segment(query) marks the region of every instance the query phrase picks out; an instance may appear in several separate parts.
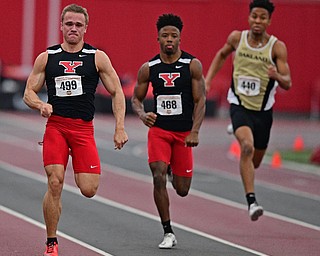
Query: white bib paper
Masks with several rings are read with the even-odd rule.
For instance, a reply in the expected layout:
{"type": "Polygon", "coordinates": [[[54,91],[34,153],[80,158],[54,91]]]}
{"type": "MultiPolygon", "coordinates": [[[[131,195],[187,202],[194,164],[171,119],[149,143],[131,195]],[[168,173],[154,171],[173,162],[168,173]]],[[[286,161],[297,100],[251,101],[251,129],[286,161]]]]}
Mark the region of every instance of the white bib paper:
{"type": "Polygon", "coordinates": [[[181,95],[159,95],[157,98],[157,113],[159,113],[161,115],[167,115],[165,116],[172,115],[178,115],[182,114],[182,102],[181,95]]]}
{"type": "Polygon", "coordinates": [[[238,86],[237,88],[239,93],[248,96],[255,96],[259,94],[260,92],[260,79],[255,77],[243,76],[239,76],[238,79],[238,86]]]}
{"type": "Polygon", "coordinates": [[[83,93],[82,83],[81,80],[81,76],[76,75],[74,76],[63,76],[57,77],[55,78],[56,96],[62,97],[75,96],[82,95],[83,93]]]}

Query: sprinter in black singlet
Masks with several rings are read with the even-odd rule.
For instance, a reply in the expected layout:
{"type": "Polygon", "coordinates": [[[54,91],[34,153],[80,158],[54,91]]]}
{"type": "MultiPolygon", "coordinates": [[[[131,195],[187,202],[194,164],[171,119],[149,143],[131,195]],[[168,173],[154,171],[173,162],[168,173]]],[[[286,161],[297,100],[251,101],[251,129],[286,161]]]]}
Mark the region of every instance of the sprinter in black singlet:
{"type": "Polygon", "coordinates": [[[233,75],[231,85],[228,94],[228,101],[230,104],[230,114],[232,122],[233,132],[241,147],[240,162],[240,171],[248,205],[249,216],[252,221],[256,221],[259,217],[263,215],[263,207],[257,203],[254,187],[254,170],[260,166],[268,145],[273,118],[272,108],[275,101],[275,95],[278,84],[282,89],[289,90],[291,86],[291,77],[288,63],[287,62],[287,50],[284,43],[266,32],[267,27],[271,24],[271,16],[274,10],[274,4],[268,0],[253,0],[249,6],[249,22],[250,30],[240,31],[233,31],[229,36],[225,45],[218,51],[213,60],[206,76],[206,90],[209,91],[211,86],[211,81],[223,65],[228,56],[235,51],[233,62],[233,75]]]}
{"type": "Polygon", "coordinates": [[[158,40],[161,52],[149,61],[142,65],[138,73],[137,82],[132,99],[132,105],[133,109],[146,126],[150,127],[148,134],[148,162],[153,175],[154,191],[154,198],[164,230],[164,240],[159,244],[159,248],[171,248],[177,244],[177,240],[170,224],[169,199],[166,187],[166,176],[168,169],[172,174],[172,183],[178,195],[183,197],[187,195],[190,188],[193,170],[193,162],[192,147],[198,146],[199,140],[198,135],[205,113],[205,87],[201,64],[199,60],[180,49],[180,36],[183,24],[179,16],[171,14],[164,14],[157,20],[158,40]],[[143,102],[148,90],[149,84],[152,84],[154,99],[154,111],[145,113],[143,102]]]}
{"type": "Polygon", "coordinates": [[[57,226],[61,212],[61,194],[63,186],[66,168],[70,150],[75,176],[75,181],[82,194],[87,197],[93,197],[98,189],[100,174],[100,162],[94,138],[94,129],[92,121],[94,117],[94,95],[100,77],[103,84],[112,97],[113,111],[115,118],[115,124],[114,145],[115,149],[121,149],[128,140],[124,127],[125,109],[125,100],[118,76],[113,67],[109,58],[104,52],[84,43],[84,37],[88,24],[89,17],[86,8],[73,4],[65,7],[61,16],[61,28],[64,43],[50,47],[37,57],[32,71],[28,79],[24,95],[24,101],[31,108],[39,110],[43,117],[48,118],[43,143],[43,161],[48,180],[48,189],[43,201],[43,210],[47,234],[46,250],[44,256],[58,256],[57,226]],[[47,87],[48,103],[41,101],[37,94],[45,83],[47,87]]]}

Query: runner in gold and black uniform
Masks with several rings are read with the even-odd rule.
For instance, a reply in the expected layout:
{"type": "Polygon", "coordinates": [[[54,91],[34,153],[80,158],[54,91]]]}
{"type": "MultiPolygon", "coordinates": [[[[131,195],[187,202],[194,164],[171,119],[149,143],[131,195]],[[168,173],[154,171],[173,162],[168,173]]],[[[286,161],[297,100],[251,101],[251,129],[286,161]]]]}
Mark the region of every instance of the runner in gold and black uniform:
{"type": "Polygon", "coordinates": [[[268,69],[270,65],[276,66],[271,57],[273,46],[278,39],[271,35],[266,44],[260,48],[254,48],[249,45],[248,40],[249,31],[246,30],[241,32],[240,42],[235,54],[233,62],[233,78],[227,97],[230,104],[230,111],[233,129],[234,131],[243,126],[250,126],[254,139],[254,148],[263,150],[267,148],[270,136],[270,132],[272,124],[272,107],[275,101],[275,96],[277,85],[278,85],[276,81],[268,76],[268,69]],[[245,118],[247,114],[249,116],[245,118]]]}
{"type": "Polygon", "coordinates": [[[272,108],[275,102],[275,97],[276,89],[278,85],[283,89],[288,90],[291,86],[291,79],[289,67],[287,60],[287,50],[284,43],[266,32],[267,27],[271,24],[271,16],[274,10],[274,4],[268,0],[253,0],[249,6],[249,22],[250,30],[242,31],[233,31],[229,36],[226,43],[217,53],[211,64],[206,77],[206,90],[209,91],[211,86],[211,81],[223,65],[228,56],[235,51],[233,63],[233,74],[231,86],[228,92],[228,100],[230,104],[230,114],[232,122],[233,132],[239,143],[241,148],[240,161],[240,171],[243,183],[249,210],[249,215],[252,221],[256,221],[263,213],[263,208],[257,202],[254,187],[254,169],[260,166],[268,145],[273,118],[272,115],[272,108]]]}

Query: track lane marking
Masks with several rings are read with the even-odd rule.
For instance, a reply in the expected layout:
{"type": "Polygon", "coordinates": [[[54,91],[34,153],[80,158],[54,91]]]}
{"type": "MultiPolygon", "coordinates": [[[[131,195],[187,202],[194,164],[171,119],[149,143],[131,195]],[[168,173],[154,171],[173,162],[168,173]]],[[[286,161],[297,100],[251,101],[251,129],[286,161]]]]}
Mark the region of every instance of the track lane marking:
{"type": "MultiPolygon", "coordinates": [[[[320,201],[320,197],[309,193],[288,188],[261,181],[256,181],[257,185],[270,189],[270,188],[279,192],[285,193],[297,196],[303,197],[317,201],[320,201]]],[[[214,196],[191,188],[190,190],[190,194],[227,205],[240,209],[247,209],[247,206],[233,201],[214,196]]],[[[27,140],[22,139],[17,142],[14,136],[8,135],[0,132],[0,138],[3,142],[14,146],[21,147],[28,150],[35,151],[33,150],[41,151],[39,145],[29,146],[35,144],[31,142],[27,144],[27,140]]],[[[288,217],[274,213],[265,211],[264,214],[269,217],[283,221],[315,230],[320,232],[320,226],[318,226],[301,221],[288,217]]],[[[128,170],[108,164],[101,164],[106,167],[112,172],[116,174],[120,173],[124,176],[144,181],[151,182],[149,176],[141,174],[138,174],[128,170]],[[110,169],[117,170],[116,173],[110,169]]],[[[97,145],[105,150],[111,150],[106,144],[110,143],[103,139],[97,139],[97,145]]],[[[215,174],[230,179],[236,179],[230,174],[222,173],[219,171],[215,171],[215,174]]],[[[124,154],[128,154],[127,150],[124,154]]],[[[201,167],[203,169],[207,168],[201,167]]]]}
{"type": "MultiPolygon", "coordinates": [[[[18,218],[33,225],[45,230],[46,229],[45,225],[29,217],[11,209],[6,207],[2,205],[0,205],[0,211],[2,211],[8,214],[18,218]]],[[[57,235],[66,239],[81,246],[90,250],[104,256],[114,256],[93,246],[64,233],[59,231],[57,231],[57,235]]]]}
{"type": "MultiPolygon", "coordinates": [[[[183,230],[208,239],[213,240],[222,244],[244,251],[260,256],[268,256],[268,255],[249,248],[228,241],[220,238],[180,224],[178,223],[172,222],[172,225],[183,230]]],[[[100,203],[114,207],[142,217],[150,219],[158,222],[159,217],[145,212],[129,206],[116,202],[98,195],[97,195],[90,199],[96,201],[100,203]]],[[[47,178],[43,175],[36,174],[31,171],[6,163],[0,160],[0,166],[6,171],[37,181],[42,183],[47,184],[47,178]]],[[[74,194],[79,195],[78,189],[74,186],[64,184],[63,190],[67,191],[74,194]]],[[[61,234],[67,239],[75,239],[74,241],[82,242],[64,233],[57,231],[61,234]]],[[[33,221],[42,228],[44,225],[26,216],[26,221],[33,221]]],[[[86,248],[99,250],[101,250],[85,243],[83,244],[87,246],[86,248]]],[[[0,211],[4,208],[1,204],[0,206],[0,211]]],[[[105,252],[102,252],[107,254],[101,254],[103,255],[110,255],[105,252]]],[[[23,217],[24,215],[17,213],[19,215],[23,217]]],[[[141,175],[146,177],[146,175],[141,175]]],[[[9,209],[10,211],[15,212],[9,209]]]]}
{"type": "MultiPolygon", "coordinates": [[[[233,201],[212,195],[191,188],[189,194],[205,199],[223,204],[229,206],[243,210],[247,210],[247,206],[233,201]]],[[[113,174],[120,175],[140,181],[151,183],[153,183],[148,175],[138,174],[128,170],[115,166],[108,164],[102,164],[103,167],[113,174]]],[[[318,231],[320,231],[320,227],[315,225],[314,225],[301,221],[288,217],[273,213],[272,212],[264,211],[264,215],[279,220],[287,222],[293,224],[318,231]]],[[[169,187],[168,189],[174,189],[169,187]]]]}

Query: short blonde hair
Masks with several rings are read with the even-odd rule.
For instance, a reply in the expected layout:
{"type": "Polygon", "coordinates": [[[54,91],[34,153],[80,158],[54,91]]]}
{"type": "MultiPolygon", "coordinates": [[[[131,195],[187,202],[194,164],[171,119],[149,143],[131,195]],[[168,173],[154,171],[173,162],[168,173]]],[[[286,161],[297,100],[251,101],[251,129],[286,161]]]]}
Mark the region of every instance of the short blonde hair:
{"type": "Polygon", "coordinates": [[[89,21],[89,16],[86,8],[83,7],[75,4],[71,4],[67,6],[63,9],[61,16],[61,22],[63,22],[65,15],[68,12],[80,13],[84,15],[85,17],[85,22],[87,26],[89,21]]]}

